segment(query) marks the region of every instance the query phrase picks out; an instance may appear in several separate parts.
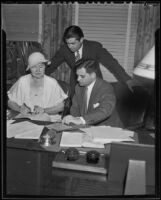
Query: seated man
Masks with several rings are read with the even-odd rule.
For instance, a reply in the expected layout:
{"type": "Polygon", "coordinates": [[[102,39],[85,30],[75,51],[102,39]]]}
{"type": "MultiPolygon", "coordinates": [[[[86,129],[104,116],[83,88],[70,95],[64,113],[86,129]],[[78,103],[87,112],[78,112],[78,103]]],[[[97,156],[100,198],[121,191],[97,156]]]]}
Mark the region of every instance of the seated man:
{"type": "Polygon", "coordinates": [[[49,114],[56,114],[64,110],[64,101],[67,97],[67,96],[63,91],[56,80],[55,79],[45,75],[45,70],[46,66],[50,61],[46,60],[43,54],[39,52],[34,52],[29,56],[28,61],[28,65],[27,70],[30,70],[31,73],[27,75],[20,77],[18,81],[12,86],[8,92],[8,99],[9,97],[8,104],[9,108],[10,108],[23,114],[31,113],[38,114],[46,113],[49,114]]]}
{"type": "Polygon", "coordinates": [[[77,65],[76,71],[78,83],[75,88],[75,93],[72,100],[72,105],[70,111],[70,115],[65,116],[62,121],[67,124],[72,123],[79,125],[79,124],[100,125],[107,125],[119,127],[122,127],[122,124],[116,112],[115,108],[116,100],[113,88],[108,82],[97,77],[97,73],[96,71],[98,68],[99,63],[97,61],[91,60],[80,60],[80,61],[77,65]]]}

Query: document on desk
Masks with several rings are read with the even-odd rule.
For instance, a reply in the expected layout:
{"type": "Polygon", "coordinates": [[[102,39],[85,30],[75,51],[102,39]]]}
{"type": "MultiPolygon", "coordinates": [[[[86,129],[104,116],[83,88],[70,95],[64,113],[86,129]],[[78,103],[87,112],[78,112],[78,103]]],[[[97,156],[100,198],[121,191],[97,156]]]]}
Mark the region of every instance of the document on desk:
{"type": "Polygon", "coordinates": [[[106,126],[93,126],[89,128],[80,129],[82,130],[88,134],[90,134],[94,142],[102,144],[110,143],[114,141],[118,142],[125,141],[129,141],[133,142],[135,140],[132,137],[134,136],[134,132],[133,131],[125,130],[121,128],[106,126]]]}
{"type": "Polygon", "coordinates": [[[106,126],[94,126],[89,128],[85,128],[79,129],[83,132],[64,132],[62,133],[62,137],[60,142],[60,146],[63,147],[83,147],[100,148],[104,148],[104,144],[110,143],[116,141],[114,142],[118,142],[125,141],[134,142],[134,140],[132,137],[134,136],[134,132],[126,130],[119,128],[112,127],[106,126]]]}
{"type": "Polygon", "coordinates": [[[82,133],[80,132],[64,132],[63,131],[62,136],[60,143],[60,146],[63,147],[81,147],[82,145],[82,133]]]}
{"type": "Polygon", "coordinates": [[[19,114],[14,118],[17,119],[25,118],[38,121],[43,121],[56,122],[61,121],[61,115],[48,115],[47,113],[37,114],[20,114],[22,113],[19,114]]]}
{"type": "Polygon", "coordinates": [[[100,148],[104,148],[104,145],[97,142],[94,142],[90,134],[88,133],[82,132],[84,131],[80,132],[65,132],[65,130],[62,134],[62,137],[60,143],[60,147],[83,147],[100,148]]]}
{"type": "Polygon", "coordinates": [[[7,122],[7,138],[15,137],[15,138],[32,139],[39,139],[40,136],[44,127],[45,126],[37,125],[27,121],[24,121],[22,122],[17,123],[7,122]]]}

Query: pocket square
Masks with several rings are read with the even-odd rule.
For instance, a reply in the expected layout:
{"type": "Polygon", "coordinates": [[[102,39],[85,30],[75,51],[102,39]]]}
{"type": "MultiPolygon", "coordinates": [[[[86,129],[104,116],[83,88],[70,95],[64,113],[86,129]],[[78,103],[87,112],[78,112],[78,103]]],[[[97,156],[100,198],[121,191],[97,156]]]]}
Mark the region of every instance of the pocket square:
{"type": "Polygon", "coordinates": [[[97,103],[92,105],[94,106],[92,107],[96,108],[101,104],[97,103]]]}

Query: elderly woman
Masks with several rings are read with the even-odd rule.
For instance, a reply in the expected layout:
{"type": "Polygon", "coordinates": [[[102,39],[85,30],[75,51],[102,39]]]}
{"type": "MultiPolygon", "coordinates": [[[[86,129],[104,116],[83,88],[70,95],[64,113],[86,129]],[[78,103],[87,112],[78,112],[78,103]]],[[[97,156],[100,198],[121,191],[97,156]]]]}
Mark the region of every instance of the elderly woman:
{"type": "Polygon", "coordinates": [[[31,113],[40,114],[44,113],[51,114],[56,114],[64,110],[64,101],[67,97],[67,96],[63,91],[55,79],[45,75],[45,67],[50,64],[50,61],[46,60],[43,54],[39,52],[34,52],[29,56],[28,61],[28,66],[26,70],[30,70],[31,73],[27,75],[20,77],[18,81],[12,86],[8,92],[8,105],[11,109],[19,112],[23,114],[31,113]]]}

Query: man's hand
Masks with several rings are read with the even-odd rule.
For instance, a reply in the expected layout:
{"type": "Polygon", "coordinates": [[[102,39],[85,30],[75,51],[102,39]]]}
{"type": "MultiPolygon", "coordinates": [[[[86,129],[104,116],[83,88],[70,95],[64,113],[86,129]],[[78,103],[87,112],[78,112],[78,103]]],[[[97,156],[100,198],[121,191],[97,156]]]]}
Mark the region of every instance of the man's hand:
{"type": "Polygon", "coordinates": [[[31,110],[25,103],[24,103],[20,108],[20,113],[23,114],[27,114],[32,111],[31,110]]]}
{"type": "Polygon", "coordinates": [[[67,116],[63,118],[62,123],[68,124],[72,123],[78,125],[83,124],[82,120],[78,117],[74,117],[70,115],[67,115],[67,116]]]}
{"type": "Polygon", "coordinates": [[[44,113],[44,108],[43,108],[39,106],[35,105],[34,108],[33,113],[36,114],[40,114],[44,113]]]}
{"type": "Polygon", "coordinates": [[[66,116],[62,119],[62,123],[68,124],[72,121],[74,117],[72,115],[68,115],[66,116]]]}
{"type": "Polygon", "coordinates": [[[141,82],[136,79],[130,79],[126,82],[128,86],[128,87],[132,93],[133,91],[134,93],[133,87],[138,86],[142,87],[143,86],[141,82]]]}

